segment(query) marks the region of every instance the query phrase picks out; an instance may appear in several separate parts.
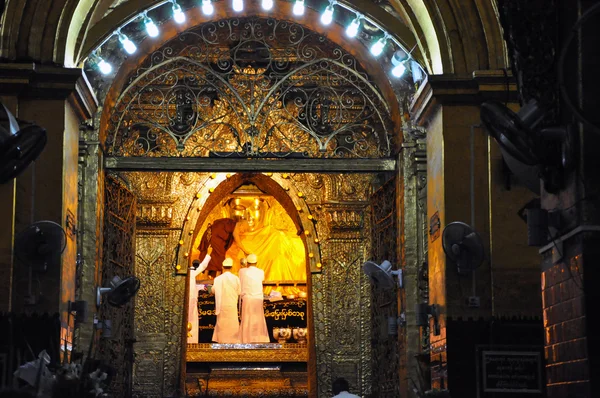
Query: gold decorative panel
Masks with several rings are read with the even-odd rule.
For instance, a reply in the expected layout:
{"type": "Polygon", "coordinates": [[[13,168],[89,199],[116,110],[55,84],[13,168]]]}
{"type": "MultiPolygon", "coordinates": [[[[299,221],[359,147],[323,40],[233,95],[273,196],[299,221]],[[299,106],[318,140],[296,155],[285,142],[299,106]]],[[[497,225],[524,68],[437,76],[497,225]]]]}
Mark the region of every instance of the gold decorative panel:
{"type": "MultiPolygon", "coordinates": [[[[393,150],[393,126],[388,105],[369,75],[352,55],[323,36],[293,22],[265,18],[251,17],[206,22],[179,35],[148,56],[128,78],[130,83],[120,95],[111,111],[106,131],[105,144],[108,155],[133,157],[182,156],[188,157],[329,158],[381,158],[390,156],[393,150]]],[[[406,90],[411,90],[407,84],[396,83],[406,90]]]]}
{"type": "MultiPolygon", "coordinates": [[[[107,176],[104,184],[105,204],[103,239],[103,259],[101,273],[101,285],[107,287],[115,275],[123,279],[134,275],[135,235],[135,219],[136,197],[127,189],[117,179],[107,176]]],[[[133,299],[121,308],[116,308],[109,305],[107,300],[103,300],[98,312],[100,322],[110,320],[112,324],[111,338],[101,337],[98,343],[97,352],[97,358],[104,360],[114,368],[113,380],[109,387],[109,392],[115,396],[126,396],[131,389],[133,360],[134,322],[134,310],[133,299]]]]}
{"type": "Polygon", "coordinates": [[[186,360],[189,362],[208,362],[213,363],[234,362],[238,363],[249,362],[273,362],[275,358],[279,362],[308,362],[308,350],[306,344],[283,344],[281,348],[245,349],[216,349],[212,348],[212,344],[187,344],[186,360]]]}
{"type": "MultiPolygon", "coordinates": [[[[371,213],[369,203],[373,174],[276,174],[269,176],[269,180],[289,189],[285,192],[298,209],[298,225],[309,225],[311,233],[308,237],[310,249],[318,254],[320,268],[309,274],[314,333],[315,358],[307,357],[311,351],[307,348],[286,347],[284,357],[294,361],[307,361],[315,365],[316,393],[319,397],[330,397],[332,380],[340,376],[349,379],[353,390],[367,396],[372,391],[371,306],[370,284],[360,267],[371,256],[371,213]]],[[[184,317],[186,313],[186,275],[176,275],[174,266],[181,258],[180,246],[188,250],[193,243],[192,235],[188,234],[196,219],[186,219],[192,214],[197,217],[203,212],[201,203],[206,203],[222,184],[231,182],[235,176],[213,178],[207,173],[163,173],[129,172],[120,174],[144,206],[157,206],[168,202],[173,210],[170,225],[150,224],[138,215],[135,269],[143,284],[136,298],[135,321],[135,357],[133,389],[134,396],[153,398],[175,396],[181,384],[200,391],[199,375],[191,385],[189,377],[184,382],[181,367],[184,331],[184,317]],[[179,245],[180,238],[185,241],[184,247],[179,245]],[[208,187],[215,187],[213,194],[208,187]]],[[[208,353],[199,346],[190,346],[185,355],[190,360],[203,360],[219,353],[208,353]]],[[[269,354],[257,351],[250,354],[258,363],[262,354],[265,361],[269,354]]],[[[232,359],[239,353],[229,353],[232,359]]],[[[308,382],[308,375],[304,373],[304,381],[308,382]]],[[[306,392],[306,385],[298,390],[306,392]]]]}
{"type": "MultiPolygon", "coordinates": [[[[370,314],[372,328],[371,333],[371,342],[373,350],[373,395],[380,397],[400,397],[400,387],[399,370],[401,350],[400,342],[396,333],[391,333],[388,329],[389,318],[396,323],[399,314],[398,309],[398,299],[396,289],[379,289],[372,287],[372,310],[370,314]]],[[[375,192],[371,199],[371,206],[373,214],[372,237],[372,257],[378,264],[385,260],[391,261],[393,269],[397,269],[400,265],[398,255],[398,236],[397,232],[398,214],[396,203],[396,179],[391,179],[375,192]]]]}

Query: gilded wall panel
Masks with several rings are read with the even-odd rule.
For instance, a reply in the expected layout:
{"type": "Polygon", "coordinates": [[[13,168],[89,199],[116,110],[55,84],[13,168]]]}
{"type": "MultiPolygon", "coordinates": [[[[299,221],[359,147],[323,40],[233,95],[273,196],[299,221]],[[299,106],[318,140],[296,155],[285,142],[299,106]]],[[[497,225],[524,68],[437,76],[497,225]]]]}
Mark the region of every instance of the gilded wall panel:
{"type": "MultiPolygon", "coordinates": [[[[370,215],[369,199],[372,175],[289,174],[273,176],[280,181],[290,179],[293,191],[302,193],[301,198],[294,192],[294,200],[304,200],[308,206],[301,217],[311,216],[317,234],[311,237],[321,254],[322,272],[311,275],[318,397],[330,397],[332,379],[341,376],[351,381],[353,391],[368,396],[371,392],[372,377],[371,328],[371,294],[369,282],[362,271],[362,264],[371,252],[370,215]]],[[[185,302],[185,276],[175,275],[175,265],[181,258],[178,249],[180,238],[189,246],[187,233],[182,237],[183,229],[196,194],[210,179],[202,173],[132,173],[120,173],[139,199],[138,212],[143,212],[142,206],[168,208],[168,224],[163,212],[138,214],[136,273],[142,280],[142,288],[138,294],[135,318],[136,331],[134,389],[135,396],[175,396],[180,384],[184,314],[187,310],[185,302]]]]}

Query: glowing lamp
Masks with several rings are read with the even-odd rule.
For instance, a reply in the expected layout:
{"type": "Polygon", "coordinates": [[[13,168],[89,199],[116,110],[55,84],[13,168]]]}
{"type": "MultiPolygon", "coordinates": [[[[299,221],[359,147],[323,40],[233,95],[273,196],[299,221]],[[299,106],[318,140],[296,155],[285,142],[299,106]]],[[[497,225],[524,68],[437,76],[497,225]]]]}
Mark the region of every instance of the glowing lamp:
{"type": "Polygon", "coordinates": [[[136,45],[125,35],[121,33],[119,33],[119,40],[121,43],[125,51],[130,55],[135,53],[137,49],[136,45]]]}
{"type": "Polygon", "coordinates": [[[273,0],[262,0],[261,5],[263,9],[263,10],[268,11],[272,9],[274,4],[273,0]]]}
{"type": "Polygon", "coordinates": [[[201,9],[203,14],[207,16],[212,15],[214,12],[214,7],[212,4],[211,0],[202,0],[202,4],[201,9]]]}
{"type": "Polygon", "coordinates": [[[186,19],[185,15],[182,10],[180,5],[174,1],[173,2],[173,17],[176,23],[180,24],[184,23],[186,19]]]}
{"type": "Polygon", "coordinates": [[[243,0],[233,0],[232,5],[233,10],[237,12],[241,12],[243,10],[244,6],[243,0]]]}
{"type": "Polygon", "coordinates": [[[403,50],[399,49],[394,54],[391,60],[393,66],[392,73],[393,76],[399,78],[405,73],[406,69],[405,62],[408,58],[407,54],[403,50]]]}
{"type": "Polygon", "coordinates": [[[304,4],[304,0],[296,0],[293,7],[293,14],[297,16],[301,16],[304,14],[305,8],[304,4]]]}
{"type": "Polygon", "coordinates": [[[111,64],[110,64],[101,58],[100,59],[98,63],[98,67],[100,71],[103,75],[107,75],[111,73],[113,69],[111,64]]]}
{"type": "Polygon", "coordinates": [[[355,38],[358,33],[360,26],[360,18],[356,17],[348,26],[346,29],[346,35],[351,38],[355,38]]]}
{"type": "Polygon", "coordinates": [[[152,19],[145,15],[144,18],[144,23],[146,30],[147,34],[151,37],[156,37],[160,34],[158,28],[152,19]]]}
{"type": "Polygon", "coordinates": [[[334,10],[333,5],[330,4],[325,10],[321,16],[321,23],[325,25],[329,25],[332,22],[334,10]]]}
{"type": "Polygon", "coordinates": [[[381,38],[371,46],[370,51],[372,55],[376,57],[380,55],[382,53],[386,43],[386,39],[385,38],[381,38]]]}

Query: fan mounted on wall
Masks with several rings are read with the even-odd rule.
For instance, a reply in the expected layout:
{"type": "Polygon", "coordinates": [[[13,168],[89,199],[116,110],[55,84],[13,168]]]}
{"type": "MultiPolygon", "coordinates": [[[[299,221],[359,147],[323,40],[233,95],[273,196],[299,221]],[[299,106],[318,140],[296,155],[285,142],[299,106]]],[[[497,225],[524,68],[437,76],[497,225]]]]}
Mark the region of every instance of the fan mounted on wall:
{"type": "Polygon", "coordinates": [[[14,178],[26,169],[28,165],[38,157],[46,145],[47,137],[46,130],[34,124],[19,123],[17,120],[4,105],[0,103],[0,184],[5,183],[14,178]]]}
{"type": "Polygon", "coordinates": [[[525,186],[536,194],[540,195],[540,178],[544,183],[544,188],[547,192],[554,193],[560,189],[564,182],[564,172],[570,168],[573,142],[573,135],[570,131],[569,126],[560,126],[538,129],[537,127],[545,116],[546,112],[537,101],[531,100],[515,113],[499,102],[484,102],[481,106],[480,118],[488,133],[498,142],[504,159],[509,168],[525,186]]]}
{"type": "Polygon", "coordinates": [[[24,263],[37,271],[45,271],[60,265],[61,259],[61,255],[66,246],[66,234],[63,228],[57,223],[50,221],[40,221],[32,224],[15,236],[14,252],[17,257],[24,263]]]}
{"type": "Polygon", "coordinates": [[[484,249],[482,241],[479,235],[467,224],[460,222],[452,222],[445,227],[442,236],[442,243],[443,249],[449,259],[457,265],[458,274],[466,274],[471,272],[478,268],[482,263],[484,259],[484,249]]]}
{"type": "Polygon", "coordinates": [[[122,307],[134,297],[140,287],[140,282],[139,278],[133,276],[123,279],[118,276],[114,276],[110,283],[110,287],[104,287],[98,286],[96,292],[96,304],[99,308],[101,304],[101,298],[103,294],[107,294],[108,298],[108,302],[111,306],[118,307],[122,307]]]}
{"type": "Polygon", "coordinates": [[[363,265],[363,271],[369,278],[376,288],[385,289],[392,289],[396,284],[394,281],[393,276],[397,276],[397,287],[402,288],[402,270],[392,270],[392,264],[385,259],[380,265],[372,261],[366,261],[363,265]]]}

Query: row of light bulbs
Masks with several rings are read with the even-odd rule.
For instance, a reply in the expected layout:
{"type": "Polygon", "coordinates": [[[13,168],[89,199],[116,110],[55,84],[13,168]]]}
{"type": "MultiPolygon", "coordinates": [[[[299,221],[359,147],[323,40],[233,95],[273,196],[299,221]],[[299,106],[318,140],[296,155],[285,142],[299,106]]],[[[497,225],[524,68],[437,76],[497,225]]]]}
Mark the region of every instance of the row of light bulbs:
{"type": "MultiPolygon", "coordinates": [[[[408,54],[400,48],[394,54],[391,61],[393,66],[391,72],[393,76],[399,78],[406,72],[406,64],[409,58],[408,54]]],[[[363,15],[357,14],[347,27],[345,31],[347,36],[351,38],[356,37],[360,29],[362,20],[366,19],[363,15]]],[[[121,44],[126,53],[130,55],[137,51],[137,47],[120,29],[115,32],[121,44]]],[[[159,36],[159,29],[153,20],[148,15],[146,10],[141,15],[148,35],[153,38],[159,36]]],[[[384,36],[373,43],[370,48],[371,54],[376,57],[382,54],[387,42],[391,37],[388,33],[384,31],[384,36]]],[[[340,5],[334,0],[330,0],[329,4],[322,13],[320,19],[322,24],[327,25],[332,23],[336,5],[340,5]]],[[[185,22],[186,18],[181,7],[176,0],[168,0],[172,6],[173,18],[176,23],[181,24],[185,22]]],[[[214,14],[214,7],[211,0],[202,0],[201,7],[202,13],[206,16],[210,16],[214,14]]],[[[97,64],[101,73],[105,75],[112,73],[112,65],[100,57],[97,64]]],[[[304,0],[295,0],[292,11],[295,16],[302,16],[305,11],[305,7],[304,0]]],[[[232,0],[232,9],[236,12],[241,12],[244,8],[244,0],[232,0]]],[[[261,6],[266,11],[271,10],[274,6],[274,0],[261,0],[261,6]]]]}

